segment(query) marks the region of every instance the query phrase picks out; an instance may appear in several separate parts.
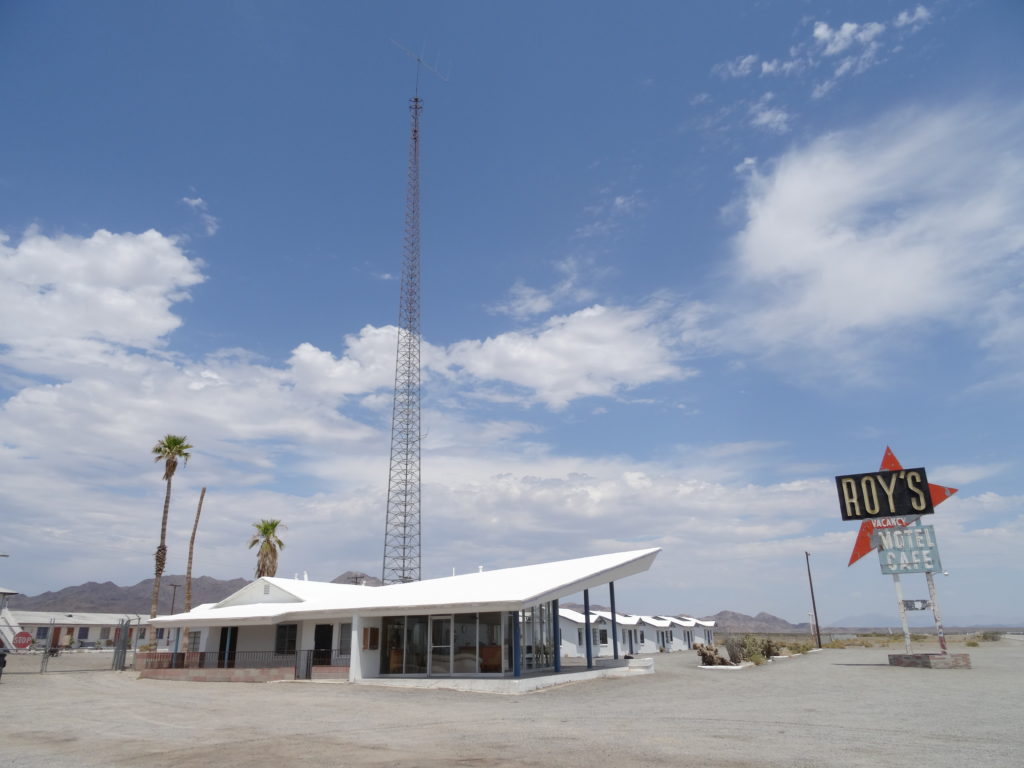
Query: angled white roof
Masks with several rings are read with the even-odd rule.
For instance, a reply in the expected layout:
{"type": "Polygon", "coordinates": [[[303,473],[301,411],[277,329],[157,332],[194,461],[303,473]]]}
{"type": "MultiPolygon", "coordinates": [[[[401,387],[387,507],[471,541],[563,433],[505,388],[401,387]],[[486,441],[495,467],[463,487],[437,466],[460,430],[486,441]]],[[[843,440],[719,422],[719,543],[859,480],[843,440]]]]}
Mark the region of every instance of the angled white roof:
{"type": "Polygon", "coordinates": [[[12,595],[21,594],[17,592],[17,591],[5,588],[0,585],[0,595],[6,594],[7,595],[12,595]]]}
{"type": "Polygon", "coordinates": [[[564,618],[579,624],[586,624],[586,616],[572,609],[564,608],[559,608],[559,614],[560,618],[564,618]]]}
{"type": "Polygon", "coordinates": [[[644,623],[659,628],[666,628],[671,626],[671,622],[666,619],[652,616],[640,616],[639,619],[644,623]]]}
{"type": "MultiPolygon", "coordinates": [[[[620,625],[633,626],[639,623],[640,617],[623,615],[616,613],[615,618],[616,623],[620,625]]],[[[591,614],[611,622],[612,613],[608,611],[592,611],[591,614]]]]}
{"type": "Polygon", "coordinates": [[[189,613],[151,618],[150,623],[159,626],[214,626],[230,622],[236,624],[261,624],[342,615],[400,615],[410,613],[431,613],[514,610],[565,596],[648,570],[661,548],[602,555],[376,587],[274,578],[259,578],[216,605],[198,607],[189,613]]]}
{"type": "Polygon", "coordinates": [[[695,625],[699,625],[707,627],[714,627],[717,623],[713,620],[704,620],[698,619],[691,617],[681,615],[677,618],[690,622],[694,622],[695,625]]]}

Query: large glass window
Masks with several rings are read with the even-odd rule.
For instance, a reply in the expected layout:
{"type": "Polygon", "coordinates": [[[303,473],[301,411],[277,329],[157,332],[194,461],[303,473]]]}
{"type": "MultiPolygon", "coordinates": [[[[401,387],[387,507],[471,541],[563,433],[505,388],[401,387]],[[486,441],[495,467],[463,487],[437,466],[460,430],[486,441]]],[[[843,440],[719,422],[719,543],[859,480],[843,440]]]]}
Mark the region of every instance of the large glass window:
{"type": "Polygon", "coordinates": [[[458,614],[452,616],[430,616],[385,617],[382,622],[384,648],[381,657],[381,674],[425,674],[429,671],[433,675],[445,676],[453,674],[499,674],[503,671],[502,660],[503,637],[501,612],[458,614]]]}
{"type": "Polygon", "coordinates": [[[522,665],[523,670],[551,669],[554,663],[554,654],[557,650],[554,643],[554,627],[550,603],[544,603],[521,611],[519,616],[520,622],[522,665]]]}
{"type": "Polygon", "coordinates": [[[479,628],[479,641],[480,673],[502,673],[502,639],[501,614],[497,612],[478,614],[479,628]]]}
{"type": "Polygon", "coordinates": [[[457,674],[475,673],[479,671],[477,614],[461,614],[455,616],[453,622],[454,646],[453,664],[452,671],[457,674]]]}

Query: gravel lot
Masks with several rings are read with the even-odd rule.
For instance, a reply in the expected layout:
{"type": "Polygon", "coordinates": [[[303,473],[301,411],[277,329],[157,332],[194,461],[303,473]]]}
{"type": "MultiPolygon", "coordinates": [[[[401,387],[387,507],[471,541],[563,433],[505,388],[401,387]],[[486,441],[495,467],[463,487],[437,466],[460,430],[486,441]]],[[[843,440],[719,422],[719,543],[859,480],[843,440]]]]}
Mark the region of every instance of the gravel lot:
{"type": "Polygon", "coordinates": [[[135,674],[98,671],[36,673],[39,659],[12,659],[0,683],[3,720],[0,732],[0,766],[145,766],[149,767],[303,765],[330,766],[637,766],[763,767],[868,766],[875,768],[1024,765],[1024,638],[1008,638],[974,648],[953,645],[952,652],[970,652],[973,670],[933,670],[888,667],[886,648],[829,650],[734,672],[697,670],[695,653],[657,655],[655,675],[565,685],[522,696],[400,689],[332,683],[208,684],[137,680],[135,674]]]}

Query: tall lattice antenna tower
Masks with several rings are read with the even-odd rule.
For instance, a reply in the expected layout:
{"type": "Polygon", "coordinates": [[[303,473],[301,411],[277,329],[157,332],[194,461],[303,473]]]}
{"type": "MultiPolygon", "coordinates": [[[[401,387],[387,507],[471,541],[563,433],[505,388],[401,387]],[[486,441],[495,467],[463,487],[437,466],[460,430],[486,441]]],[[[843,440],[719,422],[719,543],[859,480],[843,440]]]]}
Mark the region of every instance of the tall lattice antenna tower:
{"type": "Polygon", "coordinates": [[[416,61],[416,91],[409,105],[411,123],[405,215],[395,383],[382,581],[386,584],[416,581],[421,578],[421,490],[420,467],[421,427],[420,308],[420,118],[422,102],[418,95],[420,69],[424,68],[446,82],[447,77],[396,42],[391,41],[416,61]]]}
{"type": "Polygon", "coordinates": [[[409,105],[411,124],[405,215],[396,368],[382,581],[386,584],[420,580],[421,575],[421,553],[420,404],[421,400],[420,383],[420,240],[419,125],[422,102],[418,95],[418,76],[417,90],[409,105]]]}

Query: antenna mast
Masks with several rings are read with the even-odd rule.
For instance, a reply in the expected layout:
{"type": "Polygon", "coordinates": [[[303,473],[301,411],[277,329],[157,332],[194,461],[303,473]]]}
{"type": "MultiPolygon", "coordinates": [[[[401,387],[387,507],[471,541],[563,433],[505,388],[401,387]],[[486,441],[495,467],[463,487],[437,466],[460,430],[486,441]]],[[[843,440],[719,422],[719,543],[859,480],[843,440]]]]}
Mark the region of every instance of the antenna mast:
{"type": "Polygon", "coordinates": [[[419,126],[422,102],[418,95],[420,57],[413,56],[417,62],[416,95],[410,100],[409,107],[411,121],[399,310],[399,319],[384,553],[382,579],[384,584],[418,581],[421,577],[421,484],[420,475],[421,411],[420,320],[420,239],[419,126]]]}

